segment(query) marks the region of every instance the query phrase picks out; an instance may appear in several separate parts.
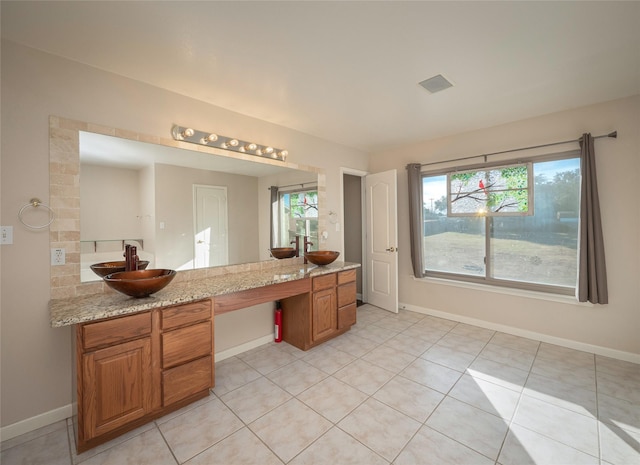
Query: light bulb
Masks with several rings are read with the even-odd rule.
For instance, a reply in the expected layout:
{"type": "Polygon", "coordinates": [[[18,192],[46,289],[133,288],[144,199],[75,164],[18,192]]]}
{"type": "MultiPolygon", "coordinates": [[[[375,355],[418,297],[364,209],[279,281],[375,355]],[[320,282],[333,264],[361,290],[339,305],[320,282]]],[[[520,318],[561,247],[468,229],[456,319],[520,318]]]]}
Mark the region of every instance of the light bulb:
{"type": "Polygon", "coordinates": [[[262,156],[263,154],[263,153],[262,149],[258,149],[257,151],[256,149],[256,155],[258,156],[262,156]]]}
{"type": "Polygon", "coordinates": [[[218,140],[218,136],[215,134],[212,133],[207,136],[202,138],[200,143],[207,144],[211,142],[214,142],[218,140]]]}
{"type": "Polygon", "coordinates": [[[236,139],[232,139],[228,141],[228,145],[233,147],[237,147],[239,145],[239,141],[236,139]]]}
{"type": "Polygon", "coordinates": [[[279,157],[284,161],[288,155],[288,151],[284,150],[283,150],[279,152],[279,157]]]}
{"type": "Polygon", "coordinates": [[[194,135],[195,131],[191,128],[185,128],[183,132],[181,133],[182,137],[191,137],[194,135]]]}
{"type": "Polygon", "coordinates": [[[256,150],[257,149],[257,145],[254,143],[250,143],[244,146],[245,150],[252,151],[256,150]]]}
{"type": "Polygon", "coordinates": [[[273,153],[274,151],[275,150],[271,147],[269,146],[264,148],[264,153],[269,154],[273,153]]]}

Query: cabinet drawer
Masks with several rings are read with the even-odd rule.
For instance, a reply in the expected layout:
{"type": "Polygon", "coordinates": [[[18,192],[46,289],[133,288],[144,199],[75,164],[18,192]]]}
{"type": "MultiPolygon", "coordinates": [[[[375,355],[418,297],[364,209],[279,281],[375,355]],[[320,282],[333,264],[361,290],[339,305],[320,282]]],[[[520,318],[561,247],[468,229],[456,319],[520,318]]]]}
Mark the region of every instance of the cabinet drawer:
{"type": "Polygon", "coordinates": [[[205,300],[203,301],[197,302],[166,308],[162,310],[162,328],[165,330],[197,322],[206,320],[211,318],[211,300],[205,300]]]}
{"type": "Polygon", "coordinates": [[[356,302],[356,282],[350,282],[350,283],[339,286],[337,291],[338,295],[338,307],[342,307],[356,302]]]}
{"type": "Polygon", "coordinates": [[[332,273],[330,274],[324,275],[313,278],[313,291],[317,291],[327,289],[336,286],[336,273],[332,273]]]}
{"type": "Polygon", "coordinates": [[[92,323],[82,325],[83,349],[89,349],[101,346],[119,343],[147,335],[151,333],[151,312],[145,312],[139,314],[92,323]]]}
{"type": "Polygon", "coordinates": [[[186,364],[164,371],[162,375],[163,385],[163,405],[166,406],[212,387],[212,357],[208,356],[186,364]]]}
{"type": "Polygon", "coordinates": [[[342,271],[338,273],[338,285],[339,285],[350,282],[355,282],[356,280],[356,269],[352,269],[350,270],[342,271]]]}
{"type": "Polygon", "coordinates": [[[191,326],[163,333],[162,336],[162,366],[166,369],[203,356],[211,355],[212,351],[212,325],[211,320],[191,326]]]}
{"type": "Polygon", "coordinates": [[[351,326],[356,323],[356,315],[357,311],[356,304],[355,303],[338,309],[338,329],[343,329],[343,328],[351,326]]]}

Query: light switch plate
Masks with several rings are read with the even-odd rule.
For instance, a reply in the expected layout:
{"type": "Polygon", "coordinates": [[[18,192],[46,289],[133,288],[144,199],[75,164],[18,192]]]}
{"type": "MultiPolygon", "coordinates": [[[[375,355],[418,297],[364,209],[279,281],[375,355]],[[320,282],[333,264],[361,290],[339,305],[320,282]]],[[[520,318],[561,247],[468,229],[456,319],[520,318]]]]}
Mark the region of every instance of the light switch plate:
{"type": "Polygon", "coordinates": [[[13,244],[13,226],[0,226],[0,244],[7,245],[13,244]]]}

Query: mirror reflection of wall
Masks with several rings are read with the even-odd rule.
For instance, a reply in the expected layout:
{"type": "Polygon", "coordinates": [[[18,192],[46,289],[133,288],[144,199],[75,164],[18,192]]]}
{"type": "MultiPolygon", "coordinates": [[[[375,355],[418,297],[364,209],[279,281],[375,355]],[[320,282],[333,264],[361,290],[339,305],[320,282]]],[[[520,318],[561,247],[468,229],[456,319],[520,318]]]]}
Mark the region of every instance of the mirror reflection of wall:
{"type": "Polygon", "coordinates": [[[194,251],[197,241],[211,238],[199,234],[195,229],[194,194],[194,185],[222,187],[226,189],[227,201],[226,205],[227,213],[227,263],[212,263],[213,266],[259,261],[258,214],[258,181],[256,177],[240,175],[168,165],[158,164],[156,168],[156,222],[158,226],[155,232],[156,242],[156,267],[181,270],[194,268],[194,251]]]}
{"type": "Polygon", "coordinates": [[[82,164],[80,189],[81,195],[81,282],[100,280],[88,267],[94,263],[123,260],[124,244],[136,245],[140,259],[149,261],[149,267],[154,268],[153,242],[145,230],[153,221],[148,209],[145,209],[143,199],[149,197],[144,195],[145,181],[145,170],[82,164]],[[144,238],[148,239],[145,243],[144,238]]]}

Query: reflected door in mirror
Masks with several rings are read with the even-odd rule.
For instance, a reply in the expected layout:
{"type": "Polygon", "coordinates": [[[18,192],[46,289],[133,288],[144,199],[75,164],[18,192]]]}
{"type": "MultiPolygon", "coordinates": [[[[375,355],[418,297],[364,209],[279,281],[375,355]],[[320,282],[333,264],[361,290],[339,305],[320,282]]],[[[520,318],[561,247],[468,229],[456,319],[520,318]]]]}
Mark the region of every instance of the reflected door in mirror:
{"type": "Polygon", "coordinates": [[[195,229],[195,267],[198,268],[214,266],[227,265],[228,261],[227,218],[227,192],[226,187],[194,185],[194,207],[195,229]]]}

